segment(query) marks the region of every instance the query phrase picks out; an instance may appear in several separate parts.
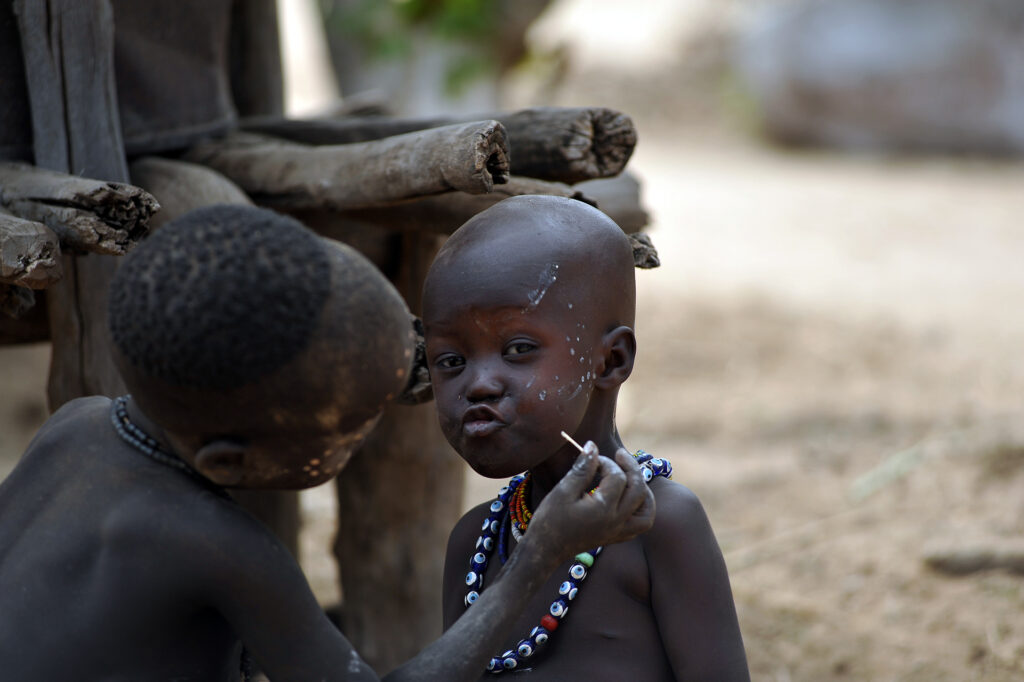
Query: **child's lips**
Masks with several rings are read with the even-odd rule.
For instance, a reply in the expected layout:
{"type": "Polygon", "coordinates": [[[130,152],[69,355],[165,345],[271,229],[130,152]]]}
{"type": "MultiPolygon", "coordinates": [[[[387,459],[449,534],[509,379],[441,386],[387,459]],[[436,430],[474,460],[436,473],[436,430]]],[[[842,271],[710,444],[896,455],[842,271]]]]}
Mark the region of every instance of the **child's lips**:
{"type": "Polygon", "coordinates": [[[474,437],[481,437],[489,435],[501,428],[505,425],[496,411],[486,406],[476,406],[467,410],[463,417],[463,431],[467,436],[474,437]]]}

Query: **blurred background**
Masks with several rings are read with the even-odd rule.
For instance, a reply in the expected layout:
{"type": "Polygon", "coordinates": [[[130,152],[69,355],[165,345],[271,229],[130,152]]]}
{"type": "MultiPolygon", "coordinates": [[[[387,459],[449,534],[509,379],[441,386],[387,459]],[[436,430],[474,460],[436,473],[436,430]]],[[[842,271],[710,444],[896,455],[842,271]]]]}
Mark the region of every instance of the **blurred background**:
{"type": "MultiPolygon", "coordinates": [[[[411,115],[506,110],[535,105],[601,105],[632,115],[641,138],[628,170],[638,178],[663,267],[637,273],[639,360],[620,403],[619,425],[626,444],[672,460],[676,478],[703,500],[727,560],[754,680],[1020,680],[1024,672],[1024,434],[1019,411],[1024,388],[1024,267],[1024,5],[1017,0],[647,0],[462,1],[279,0],[290,111],[295,117],[344,109],[411,115]]],[[[0,476],[8,471],[44,419],[47,347],[0,347],[0,476]]],[[[329,548],[334,529],[333,492],[326,486],[304,493],[303,563],[325,605],[339,599],[329,548]]],[[[465,507],[493,495],[501,483],[470,477],[465,507]]]]}

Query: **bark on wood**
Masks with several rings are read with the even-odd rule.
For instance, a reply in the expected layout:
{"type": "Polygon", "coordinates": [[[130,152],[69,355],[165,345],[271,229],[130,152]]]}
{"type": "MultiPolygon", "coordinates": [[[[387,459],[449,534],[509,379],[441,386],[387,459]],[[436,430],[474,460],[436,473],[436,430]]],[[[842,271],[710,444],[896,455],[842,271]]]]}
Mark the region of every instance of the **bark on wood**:
{"type": "Polygon", "coordinates": [[[196,164],[156,157],[143,157],[132,162],[130,168],[132,182],[153,195],[162,207],[148,222],[149,230],[155,230],[181,214],[198,207],[222,203],[251,204],[251,200],[240,188],[222,175],[207,167],[196,164]]]}
{"type": "Polygon", "coordinates": [[[60,279],[62,272],[60,261],[60,249],[58,239],[54,232],[41,223],[21,219],[0,209],[0,283],[15,284],[34,289],[43,289],[60,279]]]}
{"type": "Polygon", "coordinates": [[[292,209],[319,207],[341,209],[375,206],[403,199],[455,190],[477,194],[490,192],[496,183],[505,183],[508,177],[507,144],[503,127],[494,120],[449,126],[358,144],[313,147],[244,133],[232,135],[223,140],[202,143],[188,152],[185,159],[207,165],[227,176],[261,204],[292,209]]]}
{"type": "Polygon", "coordinates": [[[64,247],[72,251],[119,255],[126,253],[146,234],[149,217],[160,207],[151,195],[136,187],[118,182],[109,182],[57,172],[19,163],[0,163],[0,204],[19,217],[44,223],[58,234],[64,247]]]}
{"type": "MultiPolygon", "coordinates": [[[[32,112],[33,144],[36,165],[65,173],[116,182],[128,181],[114,86],[112,9],[108,0],[15,0],[32,112]]],[[[64,278],[46,291],[53,347],[48,393],[51,410],[73,398],[91,394],[117,395],[125,389],[110,356],[106,327],[106,291],[118,261],[115,257],[91,255],[82,258],[64,255],[63,262],[64,278]]]]}
{"type": "Polygon", "coordinates": [[[345,236],[337,237],[333,231],[339,220],[350,232],[354,224],[368,230],[379,229],[407,232],[421,232],[447,235],[452,233],[467,220],[481,211],[508,197],[526,194],[546,194],[576,198],[591,203],[589,199],[567,185],[528,178],[511,177],[506,184],[496,186],[492,193],[477,195],[455,192],[398,202],[386,206],[337,212],[323,209],[290,211],[299,219],[313,229],[327,236],[346,240],[345,236]]]}
{"type": "MultiPolygon", "coordinates": [[[[411,407],[395,405],[387,410],[378,426],[338,478],[339,530],[335,546],[341,577],[344,603],[341,612],[341,628],[363,657],[379,672],[387,671],[404,662],[437,637],[441,631],[440,589],[447,535],[461,514],[465,467],[448,445],[440,430],[433,404],[411,407]]],[[[423,278],[441,241],[434,235],[411,233],[401,235],[401,246],[394,253],[400,266],[392,279],[414,312],[419,310],[423,278]]]]}
{"type": "MultiPolygon", "coordinates": [[[[572,108],[542,107],[482,116],[500,121],[507,129],[512,163],[511,172],[517,175],[568,183],[617,175],[626,165],[636,144],[636,129],[631,119],[624,114],[607,108],[591,107],[572,108]]],[[[292,120],[265,117],[242,121],[241,125],[244,129],[307,144],[322,145],[348,144],[368,141],[451,124],[459,120],[450,118],[404,119],[375,117],[338,119],[292,120]]]]}

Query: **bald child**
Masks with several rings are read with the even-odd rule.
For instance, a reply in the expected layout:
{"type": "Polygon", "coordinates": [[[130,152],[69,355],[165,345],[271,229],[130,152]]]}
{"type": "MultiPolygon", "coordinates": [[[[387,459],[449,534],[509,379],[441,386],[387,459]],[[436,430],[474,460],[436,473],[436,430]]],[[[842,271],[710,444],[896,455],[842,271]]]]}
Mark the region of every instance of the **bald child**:
{"type": "MultiPolygon", "coordinates": [[[[559,481],[572,467],[578,453],[575,443],[595,443],[600,452],[616,452],[620,462],[630,458],[615,424],[618,390],[632,372],[636,352],[634,263],[629,239],[605,214],[577,201],[549,196],[510,197],[471,219],[448,240],[430,269],[424,288],[424,320],[428,362],[440,422],[447,439],[476,472],[491,478],[512,478],[495,499],[470,510],[450,535],[445,567],[444,608],[446,628],[477,609],[502,569],[527,547],[538,517],[532,511],[550,503],[559,481]]],[[[481,674],[529,671],[531,680],[749,680],[749,675],[724,560],[701,504],[692,491],[670,480],[671,464],[634,449],[656,499],[657,515],[652,529],[630,541],[580,552],[565,547],[562,564],[532,598],[481,674]]]]}
{"type": "MultiPolygon", "coordinates": [[[[189,213],[163,227],[127,257],[112,284],[109,317],[116,358],[131,396],[81,398],[61,407],[41,429],[11,475],[0,486],[0,674],[5,682],[72,680],[101,682],[238,681],[243,644],[272,682],[374,680],[378,678],[320,609],[298,565],[278,540],[231,499],[228,489],[306,488],[334,478],[407,380],[413,348],[409,312],[395,291],[368,261],[349,248],[317,236],[290,218],[250,206],[214,206],[189,213]]],[[[538,535],[492,587],[497,594],[411,661],[388,675],[389,680],[470,680],[559,559],[561,548],[622,539],[650,526],[652,511],[638,468],[623,460],[624,469],[588,450],[551,494],[558,502],[537,513],[538,535]],[[609,493],[599,498],[584,493],[595,474],[609,493]]]]}

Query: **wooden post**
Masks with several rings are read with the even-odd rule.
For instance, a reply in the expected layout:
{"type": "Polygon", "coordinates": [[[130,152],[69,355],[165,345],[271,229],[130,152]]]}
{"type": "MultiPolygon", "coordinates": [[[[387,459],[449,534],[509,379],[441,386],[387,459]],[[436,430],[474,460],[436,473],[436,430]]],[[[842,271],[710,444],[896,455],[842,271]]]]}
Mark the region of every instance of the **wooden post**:
{"type": "MultiPolygon", "coordinates": [[[[340,569],[343,598],[341,629],[368,662],[382,675],[410,658],[441,633],[441,581],[448,534],[461,514],[465,467],[441,434],[433,403],[416,406],[392,405],[385,413],[380,423],[338,478],[339,524],[334,550],[340,569]]],[[[411,232],[402,234],[394,255],[398,268],[392,279],[414,312],[420,309],[420,293],[426,272],[442,240],[435,235],[411,232]]]]}
{"type": "MultiPolygon", "coordinates": [[[[118,182],[128,182],[114,83],[113,52],[113,16],[109,0],[14,0],[19,24],[32,117],[35,163],[42,168],[118,182]]],[[[111,358],[105,311],[108,287],[118,262],[116,256],[63,256],[64,277],[47,292],[53,345],[48,394],[51,410],[71,399],[88,394],[116,395],[126,390],[111,358]]]]}

